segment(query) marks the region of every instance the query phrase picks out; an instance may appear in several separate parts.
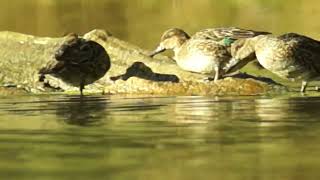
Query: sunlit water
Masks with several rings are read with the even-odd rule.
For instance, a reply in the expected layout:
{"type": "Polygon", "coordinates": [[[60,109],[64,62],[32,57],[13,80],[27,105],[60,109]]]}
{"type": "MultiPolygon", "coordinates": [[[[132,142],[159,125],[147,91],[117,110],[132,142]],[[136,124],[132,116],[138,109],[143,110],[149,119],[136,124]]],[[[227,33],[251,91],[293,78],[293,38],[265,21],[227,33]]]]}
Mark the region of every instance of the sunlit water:
{"type": "Polygon", "coordinates": [[[0,99],[0,173],[1,179],[155,179],[261,179],[268,179],[277,178],[285,180],[290,179],[320,179],[319,169],[320,163],[320,125],[319,116],[320,98],[316,97],[275,98],[261,97],[151,97],[88,96],[81,98],[77,96],[64,96],[60,95],[44,96],[25,96],[17,98],[4,97],[0,99]]]}

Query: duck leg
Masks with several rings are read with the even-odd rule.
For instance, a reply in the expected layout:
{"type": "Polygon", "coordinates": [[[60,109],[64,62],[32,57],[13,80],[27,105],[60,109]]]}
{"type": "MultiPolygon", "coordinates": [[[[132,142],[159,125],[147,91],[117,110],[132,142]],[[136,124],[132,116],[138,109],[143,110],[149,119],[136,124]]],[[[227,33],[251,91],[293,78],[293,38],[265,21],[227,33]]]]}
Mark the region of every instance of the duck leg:
{"type": "Polygon", "coordinates": [[[80,89],[79,87],[80,91],[80,95],[83,96],[83,94],[84,84],[82,82],[80,85],[80,89]]]}
{"type": "Polygon", "coordinates": [[[214,82],[217,82],[219,78],[219,68],[220,70],[219,66],[217,66],[214,68],[215,70],[214,82]]]}
{"type": "Polygon", "coordinates": [[[85,79],[83,78],[82,77],[80,83],[79,87],[80,91],[80,95],[83,96],[83,90],[85,86],[85,79]]]}
{"type": "Polygon", "coordinates": [[[303,80],[301,86],[300,92],[303,92],[301,93],[305,92],[308,82],[303,80]]]}

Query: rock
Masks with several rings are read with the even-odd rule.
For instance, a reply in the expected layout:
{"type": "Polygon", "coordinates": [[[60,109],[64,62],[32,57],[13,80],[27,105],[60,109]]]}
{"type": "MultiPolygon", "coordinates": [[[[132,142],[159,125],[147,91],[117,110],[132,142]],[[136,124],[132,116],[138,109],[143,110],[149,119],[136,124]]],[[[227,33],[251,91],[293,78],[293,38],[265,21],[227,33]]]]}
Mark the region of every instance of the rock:
{"type": "MultiPolygon", "coordinates": [[[[156,59],[151,58],[147,56],[149,52],[124,41],[120,40],[103,30],[94,30],[82,36],[83,38],[95,41],[102,45],[106,50],[111,58],[111,68],[105,76],[93,84],[86,86],[84,93],[129,94],[146,94],[169,95],[259,95],[269,93],[277,93],[286,91],[286,88],[278,84],[249,77],[230,77],[220,80],[216,83],[202,81],[207,76],[199,74],[183,71],[168,57],[159,55],[156,59]],[[113,80],[109,79],[113,76],[113,80]]],[[[44,82],[39,82],[39,77],[38,73],[42,66],[52,60],[55,52],[64,42],[64,37],[55,38],[43,37],[38,37],[8,31],[0,33],[0,55],[1,59],[0,64],[0,86],[4,87],[5,84],[13,84],[14,86],[21,87],[29,92],[37,93],[55,91],[60,90],[67,93],[72,92],[78,93],[77,89],[66,84],[55,78],[49,78],[44,82]]]]}

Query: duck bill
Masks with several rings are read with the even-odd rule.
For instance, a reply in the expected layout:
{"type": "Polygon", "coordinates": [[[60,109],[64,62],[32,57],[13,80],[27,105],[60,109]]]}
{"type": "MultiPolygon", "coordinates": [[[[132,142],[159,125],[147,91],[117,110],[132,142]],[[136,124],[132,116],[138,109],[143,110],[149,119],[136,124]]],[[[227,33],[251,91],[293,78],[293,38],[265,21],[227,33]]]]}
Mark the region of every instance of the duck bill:
{"type": "Polygon", "coordinates": [[[149,54],[150,57],[154,57],[156,55],[165,51],[166,49],[160,46],[158,46],[154,51],[149,54]]]}

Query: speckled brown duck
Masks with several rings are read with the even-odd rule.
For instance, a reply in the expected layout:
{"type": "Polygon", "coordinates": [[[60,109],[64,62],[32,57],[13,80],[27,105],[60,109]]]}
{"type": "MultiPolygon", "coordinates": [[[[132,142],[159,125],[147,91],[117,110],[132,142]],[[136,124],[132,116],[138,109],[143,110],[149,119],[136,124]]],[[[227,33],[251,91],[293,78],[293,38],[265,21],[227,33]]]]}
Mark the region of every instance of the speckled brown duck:
{"type": "Polygon", "coordinates": [[[49,74],[62,80],[68,84],[74,86],[79,87],[81,95],[83,94],[83,90],[86,85],[93,83],[97,80],[103,77],[110,68],[110,59],[107,53],[103,47],[99,44],[93,41],[87,40],[80,38],[75,34],[70,34],[65,38],[67,39],[63,45],[58,49],[55,55],[56,61],[53,61],[41,69],[39,73],[43,75],[49,74]]]}
{"type": "Polygon", "coordinates": [[[238,38],[251,37],[260,34],[258,33],[253,32],[255,31],[236,28],[220,28],[208,29],[201,31],[197,32],[194,36],[191,37],[185,32],[181,29],[176,28],[172,28],[164,32],[161,38],[161,41],[158,47],[151,53],[151,57],[166,50],[171,49],[174,51],[174,59],[179,67],[187,71],[211,75],[214,77],[214,81],[217,81],[219,78],[227,73],[231,73],[230,70],[235,71],[241,68],[240,63],[228,63],[232,58],[230,52],[229,47],[232,42],[238,38]],[[235,68],[229,64],[237,65],[237,68],[235,68]]]}
{"type": "Polygon", "coordinates": [[[320,79],[320,42],[311,38],[301,35],[294,33],[289,33],[277,37],[270,35],[261,35],[256,37],[245,39],[239,40],[232,44],[232,54],[235,61],[239,62],[243,59],[254,54],[261,65],[265,68],[282,78],[295,81],[301,81],[302,83],[300,92],[304,92],[306,88],[307,82],[320,79]]]}

